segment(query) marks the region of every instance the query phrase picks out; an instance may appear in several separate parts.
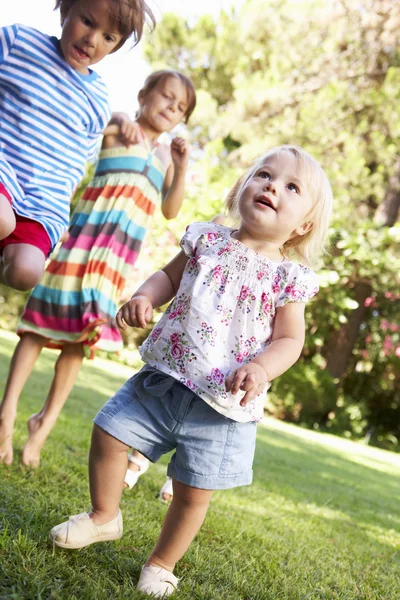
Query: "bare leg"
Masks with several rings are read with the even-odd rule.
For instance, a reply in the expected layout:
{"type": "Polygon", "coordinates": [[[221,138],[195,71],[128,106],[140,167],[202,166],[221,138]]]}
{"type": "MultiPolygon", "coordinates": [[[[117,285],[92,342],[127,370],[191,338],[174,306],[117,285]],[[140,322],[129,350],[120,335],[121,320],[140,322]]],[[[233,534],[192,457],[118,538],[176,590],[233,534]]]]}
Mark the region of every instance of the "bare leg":
{"type": "Polygon", "coordinates": [[[2,240],[10,235],[14,229],[16,224],[15,214],[8,200],[4,195],[0,193],[0,240],[2,240]]]}
{"type": "Polygon", "coordinates": [[[21,244],[17,243],[6,246],[3,251],[2,260],[0,271],[0,281],[12,288],[22,291],[26,291],[31,289],[40,282],[44,272],[46,258],[43,252],[38,248],[30,244],[21,244]]]}
{"type": "Polygon", "coordinates": [[[127,467],[127,452],[129,447],[107,433],[94,424],[89,459],[89,470],[90,490],[92,505],[92,509],[89,514],[93,521],[97,525],[101,525],[106,523],[113,519],[118,513],[124,478],[127,467]]]}
{"type": "Polygon", "coordinates": [[[194,488],[173,480],[173,487],[174,492],[172,502],[166,515],[160,535],[156,544],[146,563],[146,566],[158,566],[172,572],[176,563],[184,554],[190,545],[200,528],[206,515],[213,491],[194,488]]]}
{"type": "Polygon", "coordinates": [[[26,333],[20,339],[14,351],[10,366],[8,378],[5,389],[3,399],[0,406],[0,462],[10,465],[13,459],[12,438],[17,409],[18,400],[25,384],[44,345],[46,344],[47,339],[32,333],[26,333]]]}
{"type": "Polygon", "coordinates": [[[32,415],[28,421],[29,438],[22,452],[22,460],[23,464],[35,467],[39,466],[41,450],[49,434],[53,428],[64,405],[75,383],[81,367],[84,355],[82,345],[80,344],[65,344],[59,356],[55,365],[55,374],[46,400],[40,412],[32,415]]]}

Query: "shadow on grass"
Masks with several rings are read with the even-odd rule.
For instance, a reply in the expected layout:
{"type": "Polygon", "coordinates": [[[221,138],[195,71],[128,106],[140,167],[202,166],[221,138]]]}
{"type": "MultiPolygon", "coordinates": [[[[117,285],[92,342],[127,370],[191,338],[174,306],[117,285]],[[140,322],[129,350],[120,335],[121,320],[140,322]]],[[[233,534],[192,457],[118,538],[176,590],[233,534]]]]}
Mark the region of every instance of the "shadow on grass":
{"type": "Polygon", "coordinates": [[[364,519],[373,517],[376,522],[389,529],[400,524],[400,517],[398,509],[400,496],[400,469],[392,467],[393,474],[380,470],[379,460],[376,468],[358,463],[354,455],[343,456],[340,450],[321,446],[284,432],[260,427],[258,431],[256,456],[254,466],[254,485],[270,494],[277,494],[295,504],[314,505],[342,512],[361,523],[364,519]]]}

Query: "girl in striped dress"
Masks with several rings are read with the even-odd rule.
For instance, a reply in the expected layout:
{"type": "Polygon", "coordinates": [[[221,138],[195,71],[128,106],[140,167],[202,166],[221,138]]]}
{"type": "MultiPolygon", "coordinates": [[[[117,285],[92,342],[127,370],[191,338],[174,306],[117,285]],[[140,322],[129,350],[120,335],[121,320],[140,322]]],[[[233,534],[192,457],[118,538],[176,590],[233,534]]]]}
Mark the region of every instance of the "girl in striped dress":
{"type": "Polygon", "coordinates": [[[161,210],[165,218],[172,219],[178,214],[183,200],[185,176],[190,149],[182,138],[174,138],[170,146],[157,141],[160,135],[171,130],[183,119],[186,123],[196,104],[195,90],[190,80],[178,72],[165,70],[150,74],[138,95],[139,109],[134,123],[120,115],[116,118],[121,125],[110,124],[106,129],[94,178],[78,204],[71,221],[68,238],[48,265],[42,281],[32,291],[17,329],[21,338],[14,352],[0,412],[0,461],[10,465],[13,459],[12,436],[18,400],[24,385],[43,347],[60,349],[61,353],[56,363],[54,377],[46,400],[40,412],[31,416],[28,421],[29,438],[22,452],[22,463],[32,466],[39,465],[41,449],[76,381],[84,356],[93,357],[95,349],[117,351],[122,348],[122,341],[115,320],[120,295],[127,276],[135,263],[160,194],[162,198],[161,210]],[[127,139],[136,141],[127,147],[121,142],[127,139]]]}

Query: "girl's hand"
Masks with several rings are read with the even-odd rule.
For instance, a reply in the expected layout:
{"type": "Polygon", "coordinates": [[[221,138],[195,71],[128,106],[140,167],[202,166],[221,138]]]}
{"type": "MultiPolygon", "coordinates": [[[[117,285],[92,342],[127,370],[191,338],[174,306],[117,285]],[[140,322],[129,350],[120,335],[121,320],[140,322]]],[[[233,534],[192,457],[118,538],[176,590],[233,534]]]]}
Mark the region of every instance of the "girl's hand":
{"type": "Polygon", "coordinates": [[[190,147],[184,139],[180,137],[176,137],[172,140],[170,148],[172,161],[175,169],[186,169],[189,157],[190,147]]]}
{"type": "Polygon", "coordinates": [[[263,391],[268,381],[267,373],[261,366],[253,362],[249,362],[235,371],[229,376],[226,379],[225,383],[226,391],[236,394],[239,390],[246,391],[246,393],[240,401],[240,405],[244,407],[260,393],[263,391]]]}
{"type": "Polygon", "coordinates": [[[153,308],[149,299],[145,296],[136,296],[122,306],[119,310],[116,316],[116,320],[118,327],[125,332],[127,326],[145,328],[147,324],[151,321],[153,313],[153,308]]]}

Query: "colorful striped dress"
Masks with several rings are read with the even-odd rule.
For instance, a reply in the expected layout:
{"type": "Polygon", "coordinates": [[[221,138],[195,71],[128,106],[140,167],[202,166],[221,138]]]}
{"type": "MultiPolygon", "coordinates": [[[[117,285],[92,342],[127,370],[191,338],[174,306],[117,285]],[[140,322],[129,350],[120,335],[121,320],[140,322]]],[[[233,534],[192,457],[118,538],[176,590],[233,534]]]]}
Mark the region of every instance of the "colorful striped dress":
{"type": "Polygon", "coordinates": [[[156,154],[157,146],[151,151],[139,143],[128,148],[122,147],[101,150],[94,178],[78,204],[71,220],[68,239],[61,247],[48,265],[41,283],[32,290],[17,328],[17,333],[33,332],[48,339],[47,347],[62,348],[64,343],[82,343],[87,357],[93,357],[95,348],[112,352],[122,349],[122,339],[115,320],[120,298],[127,276],[135,263],[144,237],[159,198],[167,167],[156,154]]]}

